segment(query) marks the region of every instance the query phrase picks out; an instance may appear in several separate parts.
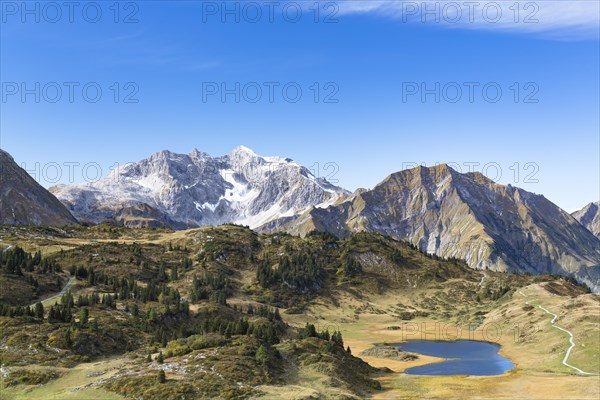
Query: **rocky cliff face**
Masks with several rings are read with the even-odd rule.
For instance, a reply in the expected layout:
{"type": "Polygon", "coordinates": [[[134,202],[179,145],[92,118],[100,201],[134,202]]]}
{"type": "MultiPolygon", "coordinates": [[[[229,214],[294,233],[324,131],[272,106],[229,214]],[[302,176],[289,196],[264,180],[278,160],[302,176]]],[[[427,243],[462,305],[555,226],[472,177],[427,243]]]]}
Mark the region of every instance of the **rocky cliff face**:
{"type": "Polygon", "coordinates": [[[44,225],[63,226],[77,223],[76,219],[72,216],[62,203],[40,185],[25,171],[16,164],[14,160],[7,152],[0,150],[0,224],[44,225]]]}
{"type": "Polygon", "coordinates": [[[119,168],[97,182],[66,186],[62,185],[49,189],[81,220],[96,223],[108,220],[127,221],[130,226],[141,224],[150,219],[151,225],[164,224],[178,228],[229,223],[238,223],[255,228],[274,219],[297,214],[312,206],[323,206],[330,204],[347,195],[346,191],[316,177],[306,168],[289,159],[274,157],[261,157],[243,145],[224,157],[213,157],[195,150],[188,154],[177,154],[167,151],[161,151],[142,161],[119,168]]]}
{"type": "Polygon", "coordinates": [[[328,231],[342,236],[355,231],[373,231],[411,242],[423,250],[444,257],[463,258],[472,268],[537,273],[557,273],[570,275],[600,291],[600,241],[567,213],[543,197],[514,187],[497,184],[478,173],[460,174],[444,164],[431,168],[419,167],[390,175],[373,189],[358,191],[342,203],[325,209],[313,209],[297,217],[279,219],[264,226],[263,230],[270,231],[281,229],[298,234],[304,234],[314,229],[328,231]]]}
{"type": "Polygon", "coordinates": [[[571,214],[577,220],[591,232],[596,236],[600,238],[600,201],[594,203],[590,203],[582,209],[571,214]]]}

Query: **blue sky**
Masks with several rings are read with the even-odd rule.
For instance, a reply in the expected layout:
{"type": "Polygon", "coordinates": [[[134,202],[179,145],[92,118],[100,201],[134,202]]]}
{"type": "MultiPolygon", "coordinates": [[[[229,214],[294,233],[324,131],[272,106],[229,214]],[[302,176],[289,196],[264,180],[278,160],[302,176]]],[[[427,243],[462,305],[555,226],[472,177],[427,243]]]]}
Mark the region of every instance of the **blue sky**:
{"type": "Polygon", "coordinates": [[[188,153],[194,148],[221,156],[241,143],[264,155],[279,155],[292,158],[347,188],[371,187],[393,172],[415,164],[447,162],[466,173],[470,167],[498,180],[542,194],[570,212],[600,198],[599,75],[598,1],[540,1],[520,10],[517,23],[511,2],[501,2],[502,19],[492,23],[494,9],[483,15],[484,1],[470,19],[463,13],[459,19],[443,2],[429,4],[437,14],[427,15],[409,2],[321,2],[316,16],[314,2],[274,2],[271,22],[268,7],[260,1],[261,18],[247,2],[227,2],[233,13],[224,15],[223,2],[175,1],[120,2],[117,15],[112,1],[88,4],[82,1],[69,22],[69,10],[44,9],[44,3],[27,2],[32,11],[39,7],[39,14],[27,14],[20,2],[2,2],[0,69],[2,86],[0,126],[0,145],[47,187],[57,182],[82,181],[84,165],[90,178],[97,175],[96,162],[106,175],[110,166],[142,159],[161,149],[188,153]],[[221,86],[234,91],[238,83],[239,103],[231,92],[222,99],[221,86]],[[55,178],[56,165],[61,166],[61,178],[55,178]],[[64,163],[80,163],[70,171],[64,163]],[[103,94],[94,103],[98,86],[103,94]],[[303,92],[294,103],[297,87],[303,92]],[[525,16],[539,22],[523,22],[525,16]],[[432,92],[422,97],[422,89],[432,92]]]}

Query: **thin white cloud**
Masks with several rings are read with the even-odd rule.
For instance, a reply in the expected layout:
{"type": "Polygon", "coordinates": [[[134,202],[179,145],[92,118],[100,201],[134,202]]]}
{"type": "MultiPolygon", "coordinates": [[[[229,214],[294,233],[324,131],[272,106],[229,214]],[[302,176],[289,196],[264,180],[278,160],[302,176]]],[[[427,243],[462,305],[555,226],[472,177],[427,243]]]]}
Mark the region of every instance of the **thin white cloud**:
{"type": "Polygon", "coordinates": [[[598,38],[600,34],[600,0],[540,0],[534,1],[520,0],[471,0],[420,0],[416,1],[396,0],[339,0],[335,2],[339,8],[339,15],[359,14],[370,13],[392,18],[402,23],[438,24],[445,27],[453,27],[467,29],[484,29],[541,34],[559,39],[579,39],[598,38]]]}

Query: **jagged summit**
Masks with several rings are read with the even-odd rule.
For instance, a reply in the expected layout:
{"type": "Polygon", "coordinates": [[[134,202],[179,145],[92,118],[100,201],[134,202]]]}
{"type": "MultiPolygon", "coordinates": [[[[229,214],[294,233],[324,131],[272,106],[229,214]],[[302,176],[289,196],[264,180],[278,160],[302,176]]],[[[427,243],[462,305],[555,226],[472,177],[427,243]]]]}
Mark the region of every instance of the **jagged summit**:
{"type": "Polygon", "coordinates": [[[571,215],[576,219],[591,232],[598,237],[600,237],[600,201],[596,201],[588,204],[580,210],[573,212],[571,215]]]}
{"type": "Polygon", "coordinates": [[[248,147],[244,146],[245,145],[240,145],[233,149],[231,153],[229,154],[247,154],[258,157],[258,154],[253,150],[248,147]]]}
{"type": "Polygon", "coordinates": [[[335,202],[339,197],[347,195],[346,191],[314,176],[308,169],[291,160],[278,157],[262,157],[247,147],[239,146],[226,156],[213,157],[194,148],[189,155],[162,150],[141,161],[118,168],[99,181],[69,186],[56,186],[50,189],[79,219],[96,223],[106,220],[111,220],[124,209],[135,207],[136,213],[130,213],[128,221],[145,210],[152,210],[153,226],[162,221],[175,221],[178,225],[189,226],[215,225],[231,222],[248,225],[255,228],[273,219],[295,215],[312,206],[321,206],[335,202]],[[163,217],[158,219],[158,213],[162,213],[163,217]],[[151,208],[139,206],[145,204],[151,208]]]}
{"type": "Polygon", "coordinates": [[[428,253],[464,259],[472,268],[537,273],[555,273],[571,275],[600,291],[600,241],[566,212],[542,196],[516,187],[498,184],[478,173],[460,173],[444,164],[433,167],[418,167],[393,173],[372,189],[357,191],[342,202],[325,209],[315,208],[298,217],[270,222],[264,229],[268,231],[284,230],[296,234],[305,234],[316,229],[344,236],[357,231],[379,232],[401,240],[409,241],[428,253]]]}
{"type": "Polygon", "coordinates": [[[194,148],[190,153],[190,157],[197,158],[206,158],[211,156],[208,153],[200,151],[196,148],[194,148]]]}

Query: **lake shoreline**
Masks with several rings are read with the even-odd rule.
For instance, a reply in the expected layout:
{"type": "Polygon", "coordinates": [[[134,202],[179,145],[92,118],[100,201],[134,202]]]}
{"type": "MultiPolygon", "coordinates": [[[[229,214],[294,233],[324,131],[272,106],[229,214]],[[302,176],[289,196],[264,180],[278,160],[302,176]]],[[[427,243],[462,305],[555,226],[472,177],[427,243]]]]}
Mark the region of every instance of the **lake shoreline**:
{"type": "Polygon", "coordinates": [[[440,340],[409,340],[403,342],[386,344],[392,346],[403,352],[420,355],[439,358],[439,361],[405,369],[403,373],[410,375],[429,376],[502,376],[515,368],[516,364],[511,359],[498,354],[502,347],[499,343],[484,341],[460,340],[447,341],[440,340]]]}

